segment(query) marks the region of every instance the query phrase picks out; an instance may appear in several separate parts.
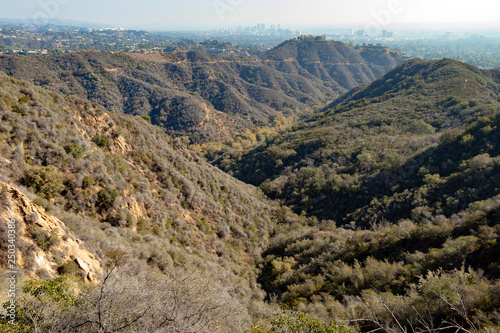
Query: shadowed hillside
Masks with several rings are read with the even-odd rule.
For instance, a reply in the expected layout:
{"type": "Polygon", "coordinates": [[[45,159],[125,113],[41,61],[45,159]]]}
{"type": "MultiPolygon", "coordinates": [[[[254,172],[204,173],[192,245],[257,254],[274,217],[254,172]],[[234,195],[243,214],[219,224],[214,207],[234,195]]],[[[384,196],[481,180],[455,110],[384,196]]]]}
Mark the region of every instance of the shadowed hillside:
{"type": "Polygon", "coordinates": [[[310,219],[305,223],[297,219],[279,225],[264,258],[259,281],[272,299],[286,308],[296,309],[325,318],[344,317],[356,322],[362,331],[416,332],[497,330],[500,323],[500,264],[499,259],[500,201],[500,109],[496,71],[482,71],[454,61],[423,62],[418,60],[407,63],[371,85],[357,90],[331,108],[257,150],[252,151],[235,165],[245,166],[235,172],[243,178],[271,176],[260,185],[269,194],[291,204],[299,213],[317,215],[319,220],[310,219]]]}
{"type": "MultiPolygon", "coordinates": [[[[83,263],[89,255],[78,257],[80,250],[71,248],[76,242],[71,234],[75,234],[79,243],[105,263],[118,251],[125,254],[131,266],[170,275],[179,268],[200,271],[203,276],[210,276],[215,285],[231,286],[231,298],[239,304],[261,302],[262,292],[257,284],[255,261],[266,247],[276,219],[276,206],[267,201],[258,189],[234,179],[206,162],[196,154],[183,147],[180,141],[165,135],[161,128],[152,125],[140,117],[105,111],[102,106],[76,97],[68,97],[9,77],[0,72],[0,172],[2,181],[21,188],[37,207],[32,216],[14,207],[14,216],[26,219],[27,228],[20,230],[18,248],[26,252],[24,264],[27,276],[47,279],[57,274],[82,275],[83,263]],[[49,227],[56,224],[48,214],[58,218],[64,226],[49,227]],[[29,240],[21,242],[21,235],[29,240]]],[[[2,197],[8,205],[3,205],[1,216],[8,216],[8,212],[3,210],[21,205],[2,191],[2,197]]],[[[2,257],[2,268],[7,266],[6,257],[2,257]]]]}
{"type": "MultiPolygon", "coordinates": [[[[0,72],[0,188],[1,274],[7,274],[10,220],[15,218],[20,277],[16,327],[8,326],[4,312],[0,313],[0,330],[10,332],[143,332],[352,332],[496,332],[500,324],[500,214],[500,71],[485,71],[453,60],[430,61],[412,60],[375,79],[398,63],[400,55],[382,47],[354,47],[307,36],[281,44],[260,59],[215,57],[198,52],[141,55],[83,52],[54,56],[0,56],[1,65],[18,78],[0,72]],[[215,161],[218,166],[241,179],[237,181],[187,148],[185,138],[173,139],[164,132],[191,134],[191,140],[228,139],[245,133],[263,145],[243,152],[231,149],[215,161]],[[354,88],[319,112],[283,131],[283,123],[311,113],[312,108],[354,88]],[[250,129],[272,129],[267,136],[250,129]]],[[[206,155],[207,143],[195,146],[206,155]]],[[[8,280],[1,279],[0,288],[8,288],[8,280]]]]}
{"type": "Polygon", "coordinates": [[[232,133],[257,126],[272,125],[283,117],[293,117],[303,113],[308,108],[332,100],[360,84],[370,82],[391,69],[401,61],[401,56],[396,52],[383,48],[356,49],[343,43],[294,40],[283,44],[272,50],[261,59],[247,58],[224,58],[210,55],[197,51],[148,55],[122,53],[88,52],[71,53],[58,56],[27,56],[13,55],[0,57],[0,69],[10,75],[30,81],[37,85],[69,95],[76,95],[100,104],[109,110],[135,115],[149,115],[154,124],[160,125],[173,133],[187,133],[202,140],[213,139],[224,141],[229,139],[232,133]],[[299,48],[303,54],[288,57],[289,48],[299,48]],[[286,58],[279,56],[286,53],[286,58]]]}
{"type": "Polygon", "coordinates": [[[364,332],[397,324],[402,329],[412,330],[432,326],[436,329],[446,327],[452,321],[455,329],[484,325],[499,326],[500,264],[499,260],[500,202],[500,121],[498,117],[487,122],[480,122],[463,134],[407,161],[401,168],[379,176],[362,185],[355,199],[358,206],[364,205],[347,218],[352,223],[347,230],[326,222],[301,226],[281,226],[267,252],[260,280],[266,290],[285,306],[315,313],[325,313],[331,308],[352,318],[378,318],[359,321],[364,332]],[[356,224],[367,227],[350,230],[356,224]]]}
{"type": "Polygon", "coordinates": [[[348,223],[352,221],[348,216],[355,210],[369,204],[378,191],[398,185],[394,172],[412,158],[459,134],[477,121],[487,123],[500,111],[499,92],[500,86],[495,80],[496,71],[482,71],[471,66],[450,60],[427,62],[413,60],[399,67],[368,86],[356,89],[332,104],[330,108],[243,156],[234,165],[229,158],[219,160],[220,165],[231,171],[240,179],[259,186],[272,197],[283,199],[299,212],[303,211],[325,218],[333,219],[340,223],[348,223]],[[385,179],[385,183],[373,183],[374,179],[385,179]],[[377,184],[368,191],[369,184],[377,184]]]}

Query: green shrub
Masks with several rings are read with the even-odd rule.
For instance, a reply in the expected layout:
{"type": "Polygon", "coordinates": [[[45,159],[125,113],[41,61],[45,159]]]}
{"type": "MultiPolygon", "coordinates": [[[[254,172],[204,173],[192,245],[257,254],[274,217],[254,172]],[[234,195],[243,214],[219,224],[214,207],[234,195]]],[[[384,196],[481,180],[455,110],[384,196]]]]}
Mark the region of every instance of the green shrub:
{"type": "Polygon", "coordinates": [[[121,173],[125,173],[127,170],[127,164],[124,159],[122,155],[118,154],[107,154],[106,159],[110,161],[112,165],[112,168],[120,172],[121,173]]]}
{"type": "Polygon", "coordinates": [[[40,194],[40,195],[49,200],[56,197],[60,195],[65,188],[63,181],[63,177],[59,170],[55,166],[51,166],[43,167],[35,166],[28,170],[25,174],[24,179],[24,183],[26,186],[34,189],[36,193],[40,194]]]}
{"type": "Polygon", "coordinates": [[[98,205],[104,208],[108,208],[112,206],[116,199],[119,195],[118,191],[115,189],[102,189],[97,193],[98,199],[98,205]]]}
{"type": "Polygon", "coordinates": [[[9,106],[12,106],[12,102],[9,98],[4,96],[3,98],[2,96],[2,100],[9,106]]]}
{"type": "Polygon", "coordinates": [[[149,123],[151,123],[151,117],[148,115],[142,115],[141,118],[142,118],[148,122],[149,123]]]}
{"type": "Polygon", "coordinates": [[[51,231],[52,232],[48,232],[39,227],[35,225],[32,225],[28,227],[29,234],[30,233],[32,238],[36,243],[43,251],[47,251],[50,247],[59,244],[59,239],[55,233],[51,231]]]}
{"type": "Polygon", "coordinates": [[[83,188],[87,188],[95,184],[95,181],[93,175],[89,174],[89,175],[84,176],[82,182],[82,186],[83,188]]]}
{"type": "Polygon", "coordinates": [[[82,157],[85,150],[83,149],[85,148],[80,147],[78,143],[74,142],[70,143],[65,147],[66,152],[69,154],[73,155],[74,158],[78,158],[82,157]]]}
{"type": "Polygon", "coordinates": [[[29,114],[25,111],[27,110],[22,109],[19,105],[15,104],[16,105],[12,105],[12,112],[14,112],[23,115],[21,116],[25,116],[29,114]]]}
{"type": "Polygon", "coordinates": [[[43,280],[38,281],[34,280],[27,281],[22,289],[24,293],[32,294],[30,295],[37,297],[43,294],[49,296],[57,302],[61,301],[66,303],[73,304],[76,300],[75,296],[71,294],[67,278],[62,276],[55,279],[43,280]]]}
{"type": "Polygon", "coordinates": [[[43,208],[46,212],[50,212],[52,209],[53,208],[49,201],[40,198],[36,198],[32,200],[33,203],[43,208]]]}
{"type": "Polygon", "coordinates": [[[20,104],[25,104],[29,102],[30,98],[28,96],[24,96],[20,98],[19,101],[20,104]]]}
{"type": "Polygon", "coordinates": [[[339,324],[334,321],[328,323],[324,323],[317,319],[312,318],[300,312],[295,313],[291,312],[284,312],[279,314],[273,319],[271,328],[267,329],[258,326],[250,328],[250,333],[351,333],[358,332],[357,329],[349,327],[344,324],[339,324]]]}
{"type": "Polygon", "coordinates": [[[431,134],[435,132],[435,128],[421,119],[420,119],[413,121],[410,126],[409,129],[410,132],[416,134],[431,134]]]}
{"type": "Polygon", "coordinates": [[[109,139],[107,136],[103,135],[97,135],[93,137],[92,141],[99,147],[106,147],[109,143],[109,139]]]}

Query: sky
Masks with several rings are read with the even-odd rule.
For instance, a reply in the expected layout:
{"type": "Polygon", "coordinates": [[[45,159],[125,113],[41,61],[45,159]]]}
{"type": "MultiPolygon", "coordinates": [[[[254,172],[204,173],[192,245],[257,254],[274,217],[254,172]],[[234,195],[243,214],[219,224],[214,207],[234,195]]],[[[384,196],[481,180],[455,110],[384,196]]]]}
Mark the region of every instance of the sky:
{"type": "Polygon", "coordinates": [[[229,27],[240,25],[247,26],[259,23],[280,24],[284,27],[316,27],[341,26],[367,30],[407,24],[418,25],[422,28],[431,27],[466,29],[492,28],[500,29],[500,1],[496,0],[352,0],[233,0],[65,0],[0,0],[0,18],[25,19],[41,22],[48,18],[76,20],[132,29],[163,30],[198,30],[229,27]]]}

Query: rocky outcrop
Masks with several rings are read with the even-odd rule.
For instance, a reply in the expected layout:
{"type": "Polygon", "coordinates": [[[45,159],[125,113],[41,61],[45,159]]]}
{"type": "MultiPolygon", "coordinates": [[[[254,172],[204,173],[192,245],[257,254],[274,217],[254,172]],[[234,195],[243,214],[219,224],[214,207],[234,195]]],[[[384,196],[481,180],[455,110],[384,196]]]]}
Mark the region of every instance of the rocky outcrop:
{"type": "Polygon", "coordinates": [[[16,238],[9,244],[15,244],[17,255],[15,269],[24,271],[25,277],[29,279],[53,278],[64,272],[71,272],[82,276],[87,280],[93,282],[97,281],[102,273],[102,266],[97,256],[86,249],[82,241],[75,236],[60,220],[46,213],[43,209],[32,202],[20,191],[4,182],[0,182],[0,266],[13,270],[8,260],[8,250],[9,239],[8,234],[9,222],[15,220],[16,238]]]}

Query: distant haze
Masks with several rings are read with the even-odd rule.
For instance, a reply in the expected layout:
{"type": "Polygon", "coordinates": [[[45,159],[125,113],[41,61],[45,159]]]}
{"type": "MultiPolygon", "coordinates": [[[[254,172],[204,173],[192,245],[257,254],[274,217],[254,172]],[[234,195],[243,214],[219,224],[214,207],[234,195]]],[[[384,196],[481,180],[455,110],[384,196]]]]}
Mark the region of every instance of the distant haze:
{"type": "Polygon", "coordinates": [[[0,18],[36,19],[40,22],[46,18],[66,19],[106,24],[111,26],[138,29],[161,30],[197,30],[250,25],[259,23],[278,24],[285,26],[352,26],[360,29],[377,26],[382,28],[405,24],[418,24],[420,29],[429,26],[445,28],[450,27],[468,29],[491,28],[500,28],[498,17],[500,10],[500,2],[488,0],[462,1],[458,0],[353,0],[349,1],[329,0],[165,0],[84,0],[56,0],[22,1],[0,0],[0,18]]]}

